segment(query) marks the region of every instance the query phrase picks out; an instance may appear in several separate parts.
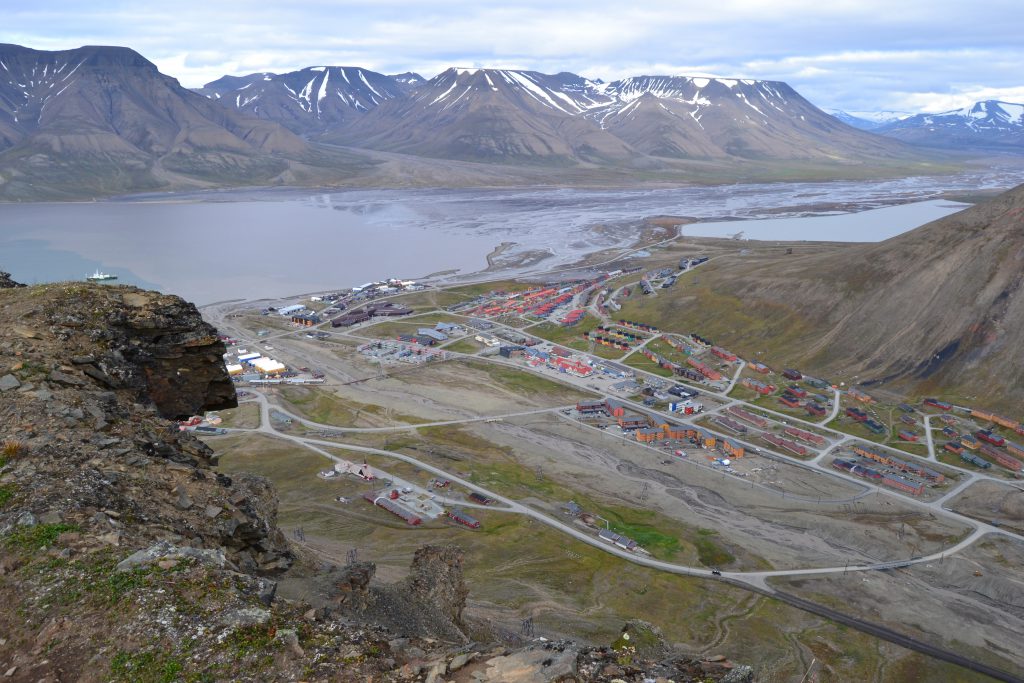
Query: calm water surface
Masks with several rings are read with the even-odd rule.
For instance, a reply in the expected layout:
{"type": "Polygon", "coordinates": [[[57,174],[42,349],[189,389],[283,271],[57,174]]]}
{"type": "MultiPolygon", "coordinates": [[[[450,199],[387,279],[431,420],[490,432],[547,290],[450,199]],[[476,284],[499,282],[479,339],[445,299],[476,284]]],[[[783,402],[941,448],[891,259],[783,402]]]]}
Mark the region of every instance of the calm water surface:
{"type": "Polygon", "coordinates": [[[351,286],[386,277],[418,277],[450,269],[468,273],[486,268],[486,255],[502,242],[516,243],[512,251],[544,250],[553,255],[542,262],[543,269],[570,263],[589,252],[634,243],[642,216],[667,214],[696,217],[710,221],[685,227],[685,234],[779,240],[877,241],[892,236],[958,210],[962,206],[935,198],[946,190],[1006,189],[1024,180],[1022,169],[986,169],[950,176],[863,182],[783,183],[645,190],[524,189],[520,190],[365,190],[322,193],[299,189],[234,191],[150,196],[81,204],[0,204],[0,269],[11,271],[16,280],[29,283],[83,278],[97,268],[118,275],[118,281],[175,293],[201,304],[231,298],[270,297],[351,286]],[[613,226],[614,230],[593,231],[594,225],[613,226]]]}

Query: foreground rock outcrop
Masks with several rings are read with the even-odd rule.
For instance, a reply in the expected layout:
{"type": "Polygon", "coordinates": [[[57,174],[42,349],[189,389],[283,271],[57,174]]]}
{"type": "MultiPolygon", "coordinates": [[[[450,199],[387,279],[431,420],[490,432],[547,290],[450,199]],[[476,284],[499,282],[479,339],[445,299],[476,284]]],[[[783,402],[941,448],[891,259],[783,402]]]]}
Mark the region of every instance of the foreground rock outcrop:
{"type": "Polygon", "coordinates": [[[125,287],[67,284],[0,290],[0,604],[0,676],[11,681],[460,681],[503,683],[547,681],[750,680],[750,670],[727,663],[677,658],[645,635],[643,652],[629,645],[628,629],[615,647],[589,648],[570,642],[537,641],[517,649],[477,642],[463,615],[467,596],[461,548],[429,545],[416,552],[408,579],[391,586],[374,585],[375,566],[365,562],[321,571],[330,586],[331,604],[317,608],[277,597],[276,582],[296,558],[276,524],[277,497],[268,480],[248,475],[228,477],[215,471],[212,450],[166,418],[234,404],[234,391],[224,372],[219,341],[192,306],[179,299],[125,287]]]}

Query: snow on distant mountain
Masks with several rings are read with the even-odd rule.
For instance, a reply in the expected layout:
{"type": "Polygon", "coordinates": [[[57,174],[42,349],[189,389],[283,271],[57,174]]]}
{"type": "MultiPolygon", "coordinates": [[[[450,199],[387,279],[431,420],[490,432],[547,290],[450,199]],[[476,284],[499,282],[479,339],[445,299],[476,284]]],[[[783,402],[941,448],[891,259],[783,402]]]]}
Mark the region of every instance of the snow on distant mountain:
{"type": "Polygon", "coordinates": [[[1018,153],[1024,151],[1024,104],[989,100],[979,102],[967,107],[935,114],[920,114],[880,127],[876,132],[907,142],[936,147],[969,149],[1004,150],[1018,153]]]}
{"type": "Polygon", "coordinates": [[[416,86],[426,81],[422,76],[414,72],[405,72],[400,74],[391,75],[387,76],[399,83],[410,86],[416,86]]]}
{"type": "Polygon", "coordinates": [[[841,124],[814,106],[784,82],[724,78],[694,77],[639,76],[616,81],[599,87],[599,91],[612,99],[611,103],[588,110],[584,115],[635,148],[651,156],[685,158],[818,159],[845,159],[863,156],[891,157],[894,153],[879,139],[841,124]]]}
{"type": "Polygon", "coordinates": [[[327,137],[346,144],[431,156],[478,161],[530,163],[565,165],[580,161],[625,160],[635,153],[624,143],[578,115],[588,109],[611,101],[591,81],[573,74],[548,75],[530,71],[450,68],[424,84],[408,97],[387,102],[347,128],[340,129],[327,137]]]}
{"type": "Polygon", "coordinates": [[[900,121],[915,115],[911,112],[897,111],[849,111],[834,109],[825,109],[826,112],[842,122],[859,129],[872,131],[882,126],[900,121]]]}
{"type": "Polygon", "coordinates": [[[226,76],[210,83],[197,91],[227,107],[261,119],[277,121],[295,132],[305,133],[322,131],[346,122],[390,99],[401,97],[422,80],[417,74],[408,73],[397,76],[388,76],[358,67],[330,66],[313,66],[285,74],[259,73],[240,77],[226,76]]]}
{"type": "Polygon", "coordinates": [[[701,77],[638,76],[602,84],[568,72],[550,75],[532,71],[451,68],[422,85],[407,98],[390,100],[347,128],[328,134],[329,138],[346,144],[435,156],[477,160],[534,160],[549,158],[583,160],[655,157],[685,159],[817,159],[830,162],[868,158],[888,159],[907,154],[907,150],[843,124],[819,110],[783,82],[701,77]]]}

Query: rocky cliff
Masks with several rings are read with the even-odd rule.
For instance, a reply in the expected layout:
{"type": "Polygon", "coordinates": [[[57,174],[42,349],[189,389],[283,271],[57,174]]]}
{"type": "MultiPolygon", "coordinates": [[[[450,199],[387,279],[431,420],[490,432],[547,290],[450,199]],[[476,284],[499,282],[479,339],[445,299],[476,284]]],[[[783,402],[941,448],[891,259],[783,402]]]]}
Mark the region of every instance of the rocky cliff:
{"type": "Polygon", "coordinates": [[[247,475],[228,477],[215,471],[211,449],[168,419],[234,403],[234,392],[223,367],[221,342],[192,306],[179,299],[126,287],[59,284],[24,288],[7,285],[0,289],[0,598],[0,675],[6,681],[474,681],[507,683],[533,681],[750,680],[750,669],[723,662],[676,658],[660,647],[632,648],[627,632],[613,648],[583,648],[571,642],[536,642],[515,650],[476,641],[463,616],[467,591],[462,576],[463,553],[455,547],[425,547],[416,553],[409,577],[396,585],[376,586],[371,563],[321,569],[331,600],[317,608],[276,597],[276,581],[297,559],[276,525],[277,496],[267,480],[247,475]]]}

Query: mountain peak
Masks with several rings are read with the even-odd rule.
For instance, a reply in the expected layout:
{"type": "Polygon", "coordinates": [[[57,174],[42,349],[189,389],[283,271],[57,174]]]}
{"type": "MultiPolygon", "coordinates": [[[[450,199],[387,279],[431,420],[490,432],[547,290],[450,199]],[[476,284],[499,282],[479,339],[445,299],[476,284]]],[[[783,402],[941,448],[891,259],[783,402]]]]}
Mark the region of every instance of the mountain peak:
{"type": "Polygon", "coordinates": [[[282,74],[266,73],[241,77],[225,76],[204,86],[199,92],[217,101],[225,107],[243,112],[256,118],[276,121],[297,133],[318,133],[366,113],[389,99],[402,97],[418,83],[416,74],[405,74],[403,79],[388,76],[357,66],[317,65],[282,74]]]}
{"type": "MultiPolygon", "coordinates": [[[[10,61],[27,60],[43,65],[50,64],[57,65],[69,62],[75,62],[81,66],[102,68],[109,67],[140,67],[157,71],[157,66],[131,48],[121,46],[89,45],[71,49],[50,51],[37,50],[14,44],[0,44],[0,57],[6,63],[10,61]]],[[[6,68],[1,70],[9,70],[9,63],[6,68]]]]}
{"type": "Polygon", "coordinates": [[[991,149],[1024,149],[1024,104],[1014,103],[997,100],[983,100],[962,108],[934,114],[918,114],[880,127],[877,132],[892,137],[909,142],[943,148],[991,149]]]}

